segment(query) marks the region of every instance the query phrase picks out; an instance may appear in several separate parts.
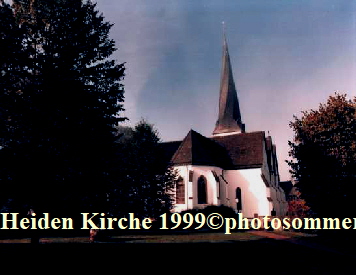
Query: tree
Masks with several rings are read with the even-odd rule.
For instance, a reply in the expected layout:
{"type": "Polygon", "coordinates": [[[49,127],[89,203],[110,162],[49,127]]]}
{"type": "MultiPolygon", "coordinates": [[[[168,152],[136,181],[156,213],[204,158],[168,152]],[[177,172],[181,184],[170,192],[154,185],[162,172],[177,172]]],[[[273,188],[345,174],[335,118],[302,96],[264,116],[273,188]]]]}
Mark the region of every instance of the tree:
{"type": "MultiPolygon", "coordinates": [[[[95,206],[96,211],[104,211],[107,191],[113,180],[113,172],[117,164],[115,152],[116,148],[114,126],[125,119],[118,115],[123,109],[122,103],[124,90],[121,82],[124,76],[124,64],[120,64],[109,58],[116,49],[114,41],[108,37],[112,25],[106,21],[91,1],[70,0],[43,0],[27,1],[14,1],[13,11],[17,26],[24,34],[21,40],[21,49],[16,48],[16,53],[21,54],[21,70],[17,70],[21,75],[21,88],[15,93],[8,93],[3,83],[0,106],[1,116],[1,145],[0,156],[2,163],[0,178],[6,195],[3,199],[20,202],[24,206],[47,211],[89,211],[95,206]]],[[[17,61],[15,56],[11,62],[17,61]]]]}
{"type": "Polygon", "coordinates": [[[325,105],[321,103],[318,110],[304,111],[301,119],[294,117],[294,121],[290,122],[290,127],[294,130],[295,134],[294,141],[289,143],[291,149],[289,155],[295,159],[289,162],[292,174],[296,181],[302,196],[310,207],[313,212],[320,216],[329,217],[335,216],[336,217],[351,215],[353,212],[356,172],[356,99],[348,100],[345,95],[336,94],[330,97],[325,105]]]}
{"type": "MultiPolygon", "coordinates": [[[[25,55],[22,50],[22,42],[24,37],[24,33],[16,22],[11,7],[3,1],[0,1],[0,41],[1,45],[0,62],[0,145],[0,150],[5,146],[9,138],[7,138],[14,130],[16,117],[14,115],[10,116],[10,113],[14,114],[14,110],[16,110],[16,101],[21,95],[22,91],[22,87],[25,81],[24,62],[25,55]]],[[[0,180],[1,185],[3,189],[0,193],[0,198],[3,205],[9,199],[6,198],[4,181],[5,175],[0,180]]],[[[2,165],[2,169],[6,165],[2,165]]]]}
{"type": "Polygon", "coordinates": [[[301,194],[296,188],[293,192],[293,195],[290,195],[290,197],[288,200],[288,216],[292,218],[296,217],[301,218],[308,216],[308,213],[310,209],[310,207],[306,205],[306,201],[305,200],[301,198],[301,194]]]}
{"type": "Polygon", "coordinates": [[[1,44],[0,67],[0,100],[6,108],[0,112],[0,119],[5,122],[1,124],[0,132],[7,132],[9,128],[4,126],[8,126],[10,122],[9,117],[6,117],[6,109],[10,109],[13,108],[14,97],[16,97],[21,91],[22,68],[23,66],[22,61],[24,57],[22,50],[22,43],[23,33],[16,22],[11,9],[10,6],[3,1],[0,1],[0,38],[1,44]]]}
{"type": "Polygon", "coordinates": [[[161,214],[171,210],[172,206],[172,189],[175,185],[177,180],[177,175],[174,169],[169,166],[164,157],[164,153],[160,143],[158,132],[153,127],[142,119],[131,131],[126,128],[119,129],[119,133],[126,133],[127,136],[120,135],[119,142],[121,148],[119,158],[123,160],[120,169],[120,177],[118,185],[113,190],[110,197],[112,205],[112,214],[117,215],[124,215],[131,212],[140,217],[145,217],[156,218],[161,214]]]}

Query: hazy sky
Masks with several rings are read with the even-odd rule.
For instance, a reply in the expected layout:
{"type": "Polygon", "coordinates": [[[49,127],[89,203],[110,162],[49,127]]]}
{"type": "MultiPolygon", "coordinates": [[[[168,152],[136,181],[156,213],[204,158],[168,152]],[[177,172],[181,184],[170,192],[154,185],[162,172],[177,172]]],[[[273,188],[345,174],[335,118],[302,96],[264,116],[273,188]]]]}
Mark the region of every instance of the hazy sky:
{"type": "Polygon", "coordinates": [[[356,96],[356,1],[351,0],[205,0],[98,0],[98,7],[107,20],[115,24],[110,35],[116,42],[119,49],[113,57],[120,62],[126,62],[125,93],[125,114],[133,126],[142,117],[155,125],[163,141],[182,140],[191,128],[206,136],[211,136],[217,119],[222,49],[222,21],[226,22],[228,44],[243,121],[246,125],[246,131],[269,131],[277,147],[281,180],[289,180],[288,166],[284,163],[288,156],[288,141],[294,137],[289,124],[295,114],[300,117],[302,110],[315,109],[336,91],[347,93],[350,98],[356,96]]]}

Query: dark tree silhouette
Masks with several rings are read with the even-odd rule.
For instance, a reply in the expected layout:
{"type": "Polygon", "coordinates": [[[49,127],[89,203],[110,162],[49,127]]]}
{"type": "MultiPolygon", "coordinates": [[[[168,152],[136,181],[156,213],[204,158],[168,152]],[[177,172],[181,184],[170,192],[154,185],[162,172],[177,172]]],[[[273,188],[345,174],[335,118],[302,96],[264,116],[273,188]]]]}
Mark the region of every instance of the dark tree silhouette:
{"type": "Polygon", "coordinates": [[[156,218],[161,214],[171,210],[172,206],[172,192],[177,180],[177,174],[173,168],[169,166],[164,155],[164,151],[160,144],[158,133],[153,126],[142,120],[131,130],[124,128],[118,130],[124,135],[119,135],[119,145],[121,148],[119,157],[122,161],[117,188],[113,190],[110,197],[112,205],[112,214],[117,215],[124,215],[131,212],[140,217],[145,217],[156,218]]]}
{"type": "Polygon", "coordinates": [[[345,95],[335,94],[334,96],[330,96],[326,104],[321,104],[318,110],[305,111],[300,119],[296,117],[290,124],[295,133],[294,141],[289,143],[291,148],[290,152],[290,156],[294,158],[289,164],[293,175],[296,181],[302,197],[315,213],[320,216],[329,217],[341,217],[352,216],[353,212],[356,172],[356,99],[348,100],[345,95]]]}
{"type": "Polygon", "coordinates": [[[105,211],[108,188],[113,182],[113,170],[117,165],[115,157],[115,125],[124,120],[119,114],[123,109],[122,103],[124,90],[121,82],[124,75],[124,66],[109,58],[116,49],[114,41],[108,37],[112,25],[105,21],[91,1],[69,0],[29,1],[14,1],[12,19],[9,15],[9,6],[2,5],[2,12],[6,12],[8,21],[1,20],[2,28],[10,24],[18,34],[14,39],[8,38],[6,43],[15,44],[13,55],[0,52],[1,58],[10,59],[2,63],[5,71],[21,75],[14,83],[5,73],[5,80],[1,81],[1,97],[0,108],[1,116],[0,127],[1,145],[0,156],[2,165],[0,177],[2,186],[3,202],[32,208],[36,211],[56,211],[65,212],[90,211],[95,205],[95,211],[105,211]]]}

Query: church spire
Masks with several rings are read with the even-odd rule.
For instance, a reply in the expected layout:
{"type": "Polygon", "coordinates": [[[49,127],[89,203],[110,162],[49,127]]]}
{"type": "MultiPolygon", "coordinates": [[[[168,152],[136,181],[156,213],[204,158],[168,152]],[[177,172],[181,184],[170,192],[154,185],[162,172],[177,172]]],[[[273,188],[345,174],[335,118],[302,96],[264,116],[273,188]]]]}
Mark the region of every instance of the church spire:
{"type": "Polygon", "coordinates": [[[228,49],[226,38],[225,30],[225,26],[223,22],[224,29],[223,34],[223,46],[222,67],[220,87],[219,114],[215,129],[213,135],[227,134],[238,133],[244,132],[244,125],[241,120],[241,116],[237,94],[233,77],[230,59],[228,49]]]}

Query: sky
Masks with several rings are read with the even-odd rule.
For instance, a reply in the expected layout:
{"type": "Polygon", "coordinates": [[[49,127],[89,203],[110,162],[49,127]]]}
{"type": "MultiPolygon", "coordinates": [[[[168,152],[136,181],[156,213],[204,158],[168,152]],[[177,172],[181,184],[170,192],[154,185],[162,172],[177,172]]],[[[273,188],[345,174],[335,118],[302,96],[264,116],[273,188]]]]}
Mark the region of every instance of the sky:
{"type": "Polygon", "coordinates": [[[142,118],[153,124],[158,131],[162,141],[182,140],[191,128],[208,137],[212,135],[218,115],[218,106],[223,39],[222,22],[225,22],[227,39],[232,67],[242,115],[242,120],[246,127],[246,132],[263,131],[270,134],[276,146],[281,180],[290,180],[289,168],[285,161],[288,157],[288,140],[293,140],[293,132],[288,125],[295,115],[301,118],[301,111],[315,109],[336,91],[347,94],[350,99],[356,96],[356,1],[349,0],[152,0],[97,0],[98,10],[103,13],[106,20],[114,24],[111,31],[111,38],[115,40],[118,49],[113,56],[119,63],[126,62],[125,91],[124,116],[129,118],[128,125],[133,126],[142,118]]]}

